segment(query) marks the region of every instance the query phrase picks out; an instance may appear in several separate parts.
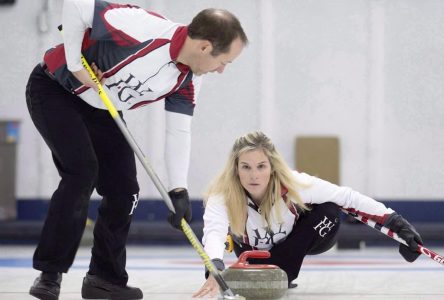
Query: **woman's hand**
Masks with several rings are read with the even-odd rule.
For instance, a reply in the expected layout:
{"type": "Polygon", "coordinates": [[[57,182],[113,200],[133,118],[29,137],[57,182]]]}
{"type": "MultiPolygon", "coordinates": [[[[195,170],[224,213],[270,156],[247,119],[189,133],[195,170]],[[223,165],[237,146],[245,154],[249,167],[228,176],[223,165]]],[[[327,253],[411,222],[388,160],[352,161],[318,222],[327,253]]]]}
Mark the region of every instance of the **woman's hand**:
{"type": "Polygon", "coordinates": [[[201,298],[206,296],[211,297],[215,297],[219,292],[219,286],[217,282],[212,275],[209,275],[209,276],[207,280],[204,284],[199,290],[199,291],[194,294],[193,293],[193,298],[201,298]]]}
{"type": "MultiPolygon", "coordinates": [[[[72,73],[76,78],[78,80],[84,85],[90,88],[92,88],[96,91],[98,91],[98,88],[96,83],[92,80],[90,75],[88,71],[84,68],[78,71],[72,73]]],[[[98,80],[102,83],[104,82],[103,74],[101,70],[97,67],[95,63],[91,63],[91,68],[95,74],[98,80]]]]}

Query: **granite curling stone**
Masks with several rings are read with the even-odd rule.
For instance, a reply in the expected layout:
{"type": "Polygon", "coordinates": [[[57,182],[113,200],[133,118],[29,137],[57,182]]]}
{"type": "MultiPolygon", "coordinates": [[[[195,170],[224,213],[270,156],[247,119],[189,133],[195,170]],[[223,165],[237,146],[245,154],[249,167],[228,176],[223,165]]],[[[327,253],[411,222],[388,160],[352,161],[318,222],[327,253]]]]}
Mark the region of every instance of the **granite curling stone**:
{"type": "Polygon", "coordinates": [[[225,295],[218,297],[218,300],[246,300],[246,298],[242,296],[238,295],[231,296],[225,295]]]}
{"type": "Polygon", "coordinates": [[[238,261],[227,269],[222,272],[222,276],[228,285],[235,294],[243,295],[247,300],[258,299],[279,299],[284,296],[288,288],[288,279],[286,273],[281,269],[275,265],[259,264],[249,264],[247,261],[248,258],[269,258],[271,254],[267,251],[244,251],[239,257],[238,261]]]}

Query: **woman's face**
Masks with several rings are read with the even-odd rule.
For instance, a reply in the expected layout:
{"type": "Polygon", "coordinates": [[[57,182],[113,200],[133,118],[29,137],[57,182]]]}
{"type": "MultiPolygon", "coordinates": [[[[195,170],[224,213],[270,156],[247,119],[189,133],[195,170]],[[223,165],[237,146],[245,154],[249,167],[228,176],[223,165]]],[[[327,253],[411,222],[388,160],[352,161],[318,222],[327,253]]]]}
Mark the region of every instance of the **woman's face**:
{"type": "Polygon", "coordinates": [[[270,179],[271,173],[271,167],[269,159],[261,149],[246,152],[240,155],[238,162],[238,173],[240,180],[241,184],[244,189],[248,191],[254,201],[258,204],[262,199],[265,194],[270,179]]]}

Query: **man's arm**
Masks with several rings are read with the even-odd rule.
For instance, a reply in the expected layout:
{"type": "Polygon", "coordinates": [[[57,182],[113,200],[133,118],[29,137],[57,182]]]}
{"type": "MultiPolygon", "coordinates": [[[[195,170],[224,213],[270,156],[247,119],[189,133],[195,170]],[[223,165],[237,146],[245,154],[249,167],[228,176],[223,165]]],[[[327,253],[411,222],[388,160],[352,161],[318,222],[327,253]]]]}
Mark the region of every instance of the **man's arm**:
{"type": "Polygon", "coordinates": [[[200,83],[200,79],[197,80],[189,73],[189,79],[184,82],[179,90],[168,97],[165,102],[166,118],[166,138],[165,153],[167,170],[169,177],[169,193],[177,214],[169,213],[168,220],[174,227],[180,229],[180,223],[182,218],[189,222],[192,215],[188,192],[188,175],[191,147],[191,121],[194,110],[196,96],[199,92],[195,88],[195,83],[200,83]]]}
{"type": "Polygon", "coordinates": [[[94,0],[65,0],[63,6],[62,14],[63,36],[67,66],[71,72],[75,72],[83,69],[83,67],[80,58],[81,48],[86,28],[92,28],[94,9],[94,0]]]}
{"type": "Polygon", "coordinates": [[[191,222],[192,214],[191,207],[187,190],[188,186],[188,180],[187,182],[191,144],[191,116],[183,114],[166,111],[166,138],[165,153],[167,170],[169,177],[169,184],[168,189],[170,190],[169,194],[175,209],[176,213],[169,212],[167,219],[172,226],[181,230],[181,219],[184,218],[187,222],[191,222]]]}
{"type": "Polygon", "coordinates": [[[166,114],[166,130],[165,151],[166,165],[169,179],[168,190],[179,188],[188,189],[188,181],[187,179],[188,175],[191,147],[191,121],[192,117],[188,115],[167,111],[166,114]]]}

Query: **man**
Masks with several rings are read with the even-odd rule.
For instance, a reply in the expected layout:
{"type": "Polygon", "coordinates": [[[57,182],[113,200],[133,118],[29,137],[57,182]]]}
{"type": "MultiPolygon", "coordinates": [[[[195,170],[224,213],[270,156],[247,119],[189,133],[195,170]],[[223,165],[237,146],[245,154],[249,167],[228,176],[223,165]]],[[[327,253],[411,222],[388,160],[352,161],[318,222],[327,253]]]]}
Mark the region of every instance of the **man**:
{"type": "Polygon", "coordinates": [[[126,257],[125,245],[133,211],[137,204],[139,188],[136,177],[136,166],[133,152],[96,93],[97,88],[80,61],[81,52],[91,64],[119,110],[134,109],[155,101],[165,100],[166,124],[166,161],[169,178],[169,193],[177,214],[170,214],[168,220],[174,227],[180,228],[180,219],[191,220],[191,213],[187,187],[187,175],[189,166],[191,121],[200,80],[197,76],[210,72],[223,73],[225,66],[239,56],[248,40],[237,18],[225,10],[207,9],[200,12],[188,26],[174,23],[157,14],[132,5],[115,4],[97,0],[65,0],[63,8],[63,43],[47,51],[43,63],[37,65],[31,74],[26,91],[27,104],[32,120],[50,149],[61,179],[60,184],[52,196],[39,243],[33,257],[33,267],[42,272],[30,289],[30,294],[40,299],[58,299],[62,277],[72,265],[85,225],[89,199],[94,187],[102,197],[94,230],[94,242],[89,270],[83,280],[82,297],[88,299],[142,299],[143,295],[140,289],[127,286],[126,257]]]}

